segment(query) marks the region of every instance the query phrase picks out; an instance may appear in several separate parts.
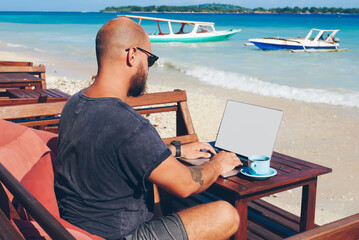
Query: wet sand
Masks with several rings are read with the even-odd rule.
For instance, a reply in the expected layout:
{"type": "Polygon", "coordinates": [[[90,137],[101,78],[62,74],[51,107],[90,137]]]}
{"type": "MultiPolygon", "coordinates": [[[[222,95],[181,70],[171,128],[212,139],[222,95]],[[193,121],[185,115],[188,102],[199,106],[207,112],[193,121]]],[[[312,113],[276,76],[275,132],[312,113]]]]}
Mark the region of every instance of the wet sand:
{"type": "MultiPolygon", "coordinates": [[[[148,92],[171,91],[175,89],[187,90],[188,103],[194,126],[201,141],[211,141],[215,140],[225,105],[228,99],[284,110],[284,118],[277,139],[274,150],[291,156],[332,168],[334,172],[319,177],[317,189],[316,223],[321,225],[359,212],[359,188],[357,184],[359,180],[359,164],[357,160],[359,155],[359,108],[346,107],[323,104],[308,103],[280,98],[269,97],[228,89],[206,85],[175,70],[166,70],[154,67],[149,73],[148,86],[148,92]]],[[[295,214],[300,215],[301,189],[297,188],[267,197],[264,199],[295,214]]],[[[72,94],[83,88],[88,86],[91,75],[95,73],[95,70],[88,74],[88,79],[76,80],[64,77],[47,74],[47,88],[57,88],[67,93],[72,94]]],[[[174,134],[174,115],[168,114],[152,115],[149,119],[157,128],[163,138],[174,134]]],[[[34,61],[35,64],[44,63],[30,57],[22,57],[17,54],[6,52],[0,52],[0,60],[34,61]]]]}

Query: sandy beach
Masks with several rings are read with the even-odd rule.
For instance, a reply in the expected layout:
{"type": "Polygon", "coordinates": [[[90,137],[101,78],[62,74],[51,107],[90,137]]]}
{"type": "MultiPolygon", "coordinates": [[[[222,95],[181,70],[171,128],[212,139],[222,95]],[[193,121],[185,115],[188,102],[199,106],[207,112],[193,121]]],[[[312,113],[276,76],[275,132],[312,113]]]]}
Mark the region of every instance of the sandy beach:
{"type": "MultiPolygon", "coordinates": [[[[332,168],[334,172],[319,177],[317,189],[316,223],[321,225],[359,212],[359,188],[357,184],[359,180],[357,159],[359,155],[359,108],[328,105],[330,104],[309,103],[281,98],[267,97],[231,89],[210,86],[202,83],[195,79],[174,70],[166,70],[156,67],[150,70],[148,81],[148,92],[171,91],[175,89],[187,90],[188,103],[195,129],[201,141],[211,141],[215,139],[225,105],[228,99],[284,110],[284,116],[275,147],[275,151],[332,168]]],[[[57,88],[67,93],[72,94],[83,88],[88,86],[92,75],[96,73],[96,68],[92,72],[88,72],[88,79],[72,79],[68,77],[59,76],[53,71],[47,73],[47,88],[57,88]]],[[[264,199],[299,216],[300,211],[301,189],[294,189],[267,197],[264,199]]],[[[164,114],[152,116],[149,118],[163,137],[173,134],[174,130],[173,116],[164,114]]],[[[0,52],[0,60],[23,61],[32,61],[36,64],[42,63],[46,66],[51,63],[25,56],[21,56],[12,52],[0,52]]]]}

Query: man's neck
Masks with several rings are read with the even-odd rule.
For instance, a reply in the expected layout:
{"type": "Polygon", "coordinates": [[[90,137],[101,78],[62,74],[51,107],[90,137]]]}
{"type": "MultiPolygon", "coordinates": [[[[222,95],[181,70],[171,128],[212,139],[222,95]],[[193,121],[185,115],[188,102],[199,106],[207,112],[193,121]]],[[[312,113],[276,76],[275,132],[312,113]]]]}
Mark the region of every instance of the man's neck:
{"type": "Polygon", "coordinates": [[[95,81],[90,87],[86,88],[83,92],[86,96],[94,98],[112,97],[117,98],[124,100],[127,98],[127,94],[128,88],[125,83],[125,81],[121,81],[117,79],[110,81],[108,80],[104,81],[100,78],[102,77],[97,77],[95,81]]]}

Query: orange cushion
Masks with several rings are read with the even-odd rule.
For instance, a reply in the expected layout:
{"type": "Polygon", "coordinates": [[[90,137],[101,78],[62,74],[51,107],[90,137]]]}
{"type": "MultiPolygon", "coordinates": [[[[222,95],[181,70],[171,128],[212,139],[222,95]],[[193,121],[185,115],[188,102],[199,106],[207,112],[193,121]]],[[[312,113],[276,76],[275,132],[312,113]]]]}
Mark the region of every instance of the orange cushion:
{"type": "Polygon", "coordinates": [[[52,152],[48,152],[42,157],[40,159],[28,172],[22,179],[20,182],[54,217],[59,217],[58,207],[54,190],[54,177],[53,164],[55,161],[55,156],[52,152]]]}

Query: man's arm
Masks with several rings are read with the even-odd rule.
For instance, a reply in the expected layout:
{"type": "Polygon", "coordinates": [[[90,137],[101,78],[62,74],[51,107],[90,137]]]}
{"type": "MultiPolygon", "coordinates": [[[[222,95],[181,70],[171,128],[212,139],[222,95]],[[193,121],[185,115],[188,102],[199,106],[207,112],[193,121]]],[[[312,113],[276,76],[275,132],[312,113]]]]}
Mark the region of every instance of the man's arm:
{"type": "MultiPolygon", "coordinates": [[[[213,156],[211,160],[200,166],[187,166],[178,161],[175,157],[171,156],[169,157],[156,168],[149,177],[148,180],[154,183],[164,190],[174,195],[181,197],[186,197],[206,190],[209,186],[215,182],[220,174],[227,172],[242,164],[241,162],[235,154],[223,151],[213,156]]],[[[200,149],[198,146],[187,152],[186,149],[184,155],[193,156],[205,154],[209,154],[197,150],[197,155],[193,149],[200,149]]],[[[213,149],[202,149],[212,152],[213,149]]]]}

